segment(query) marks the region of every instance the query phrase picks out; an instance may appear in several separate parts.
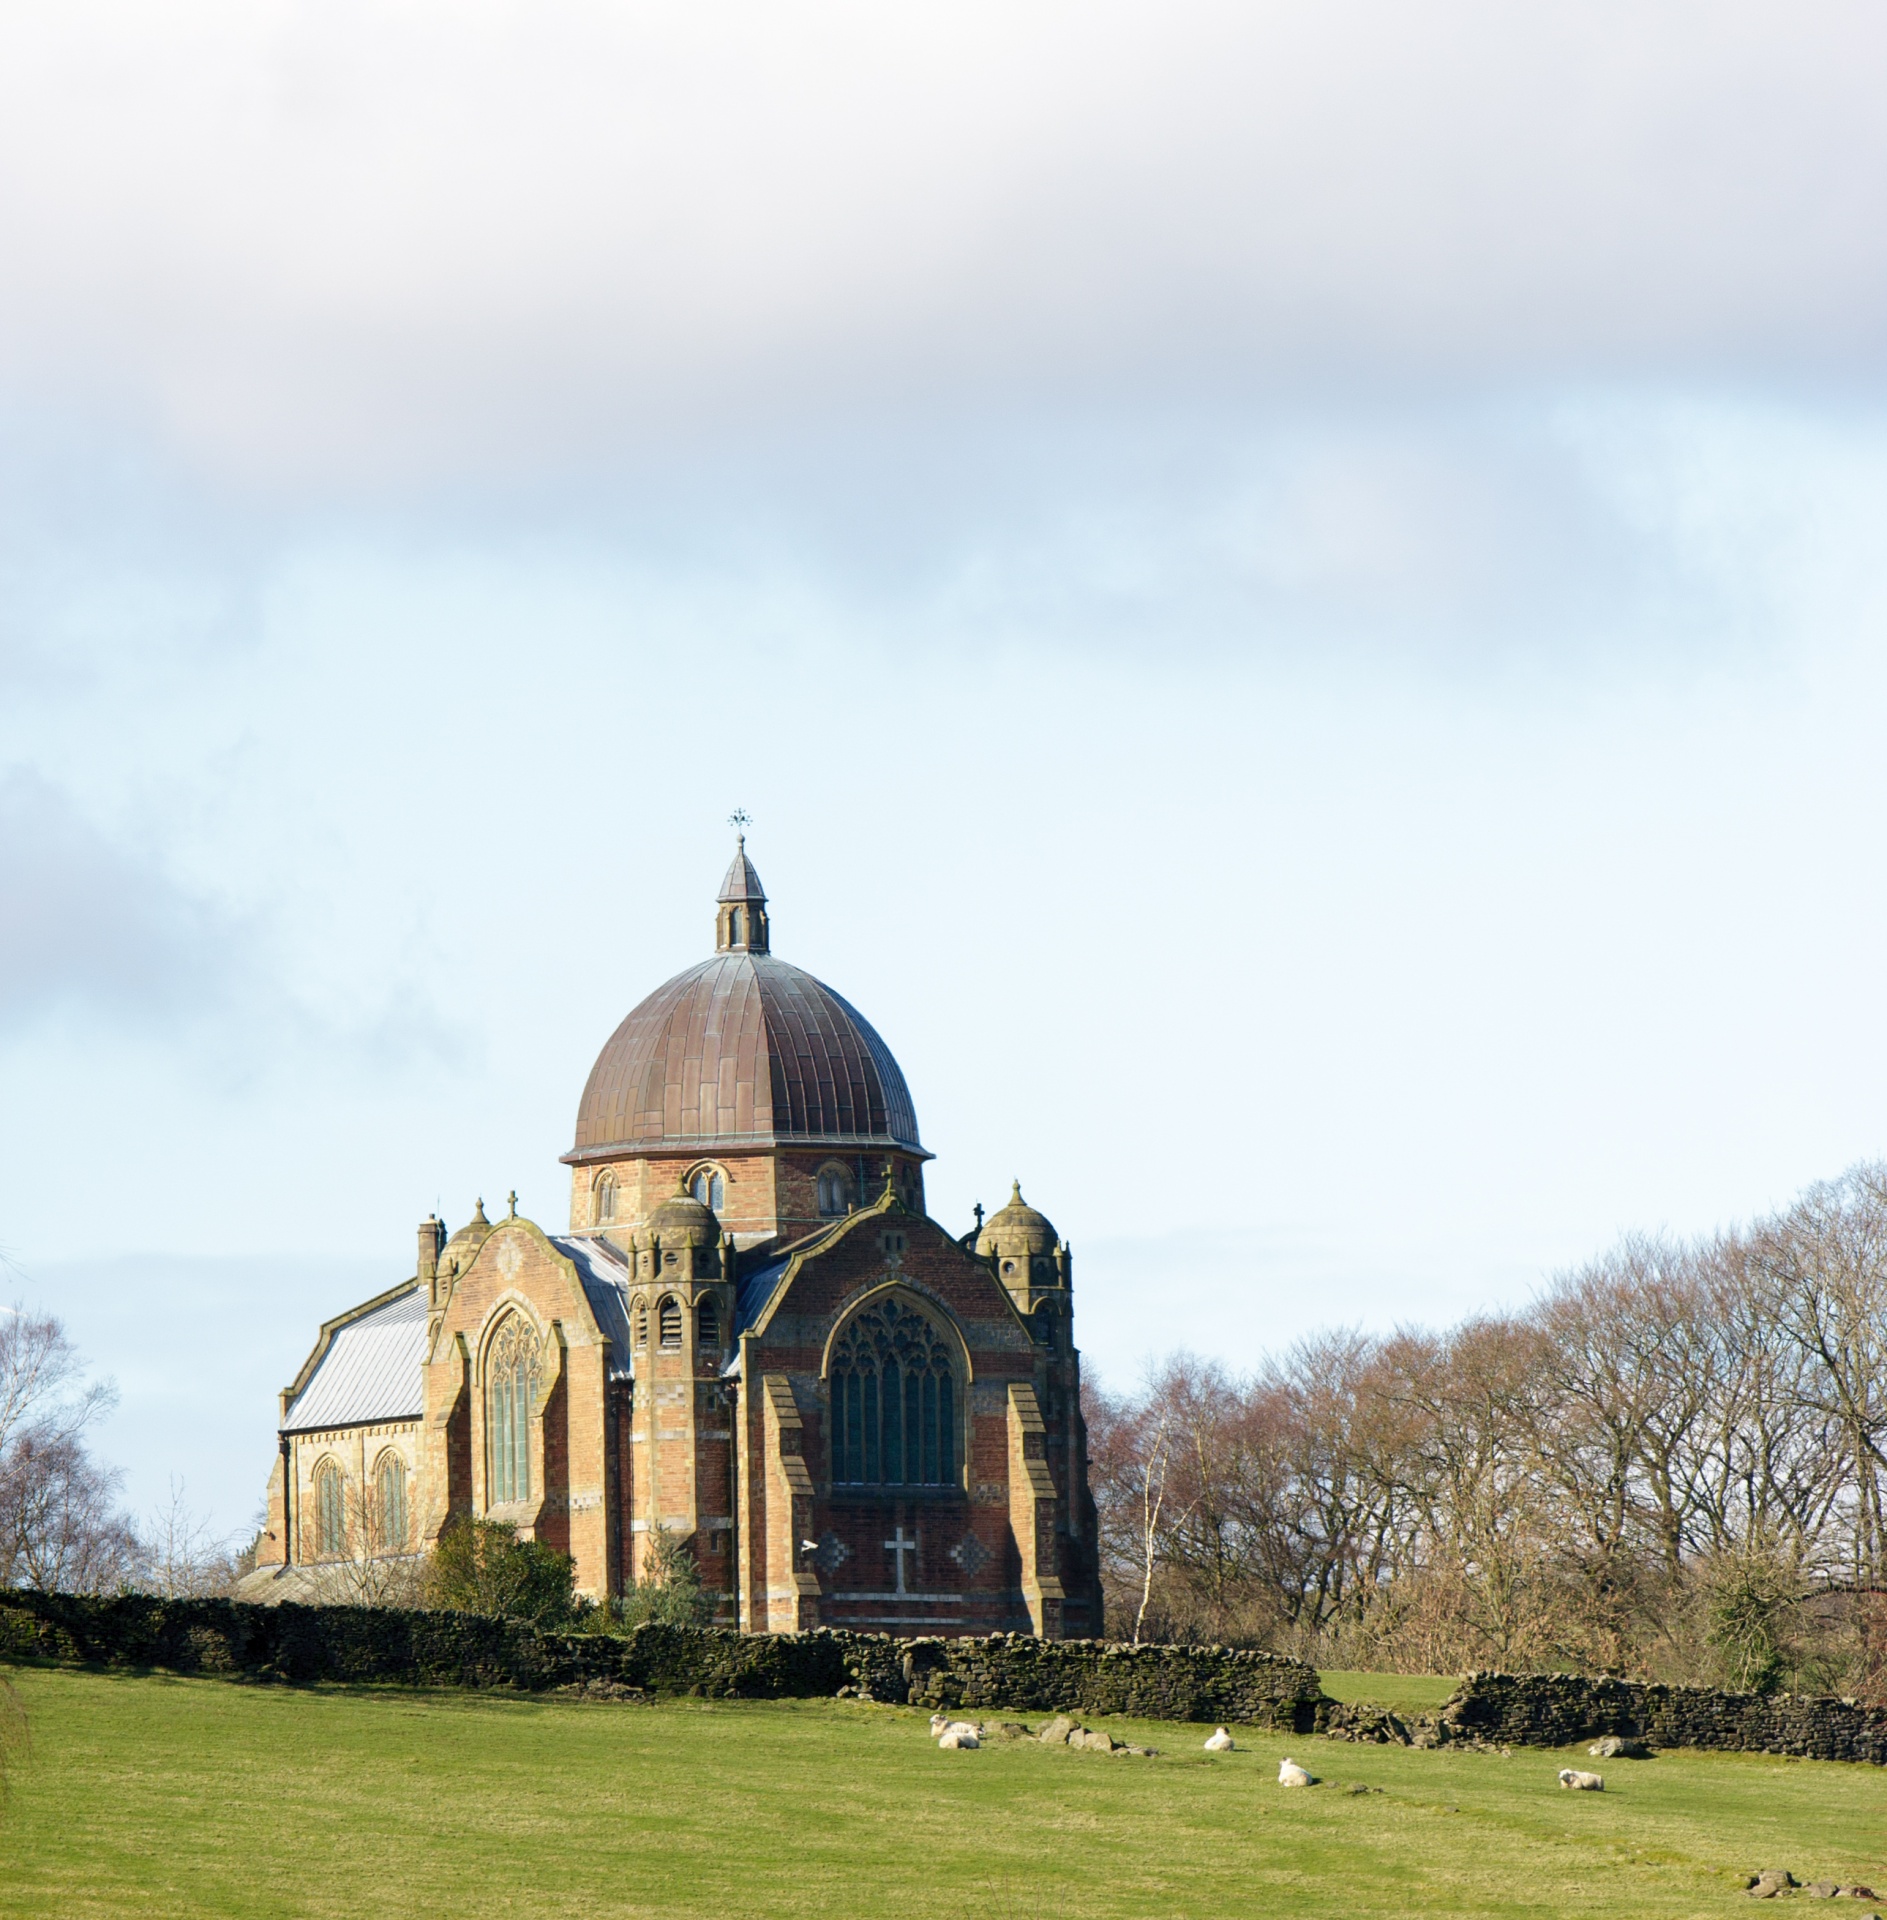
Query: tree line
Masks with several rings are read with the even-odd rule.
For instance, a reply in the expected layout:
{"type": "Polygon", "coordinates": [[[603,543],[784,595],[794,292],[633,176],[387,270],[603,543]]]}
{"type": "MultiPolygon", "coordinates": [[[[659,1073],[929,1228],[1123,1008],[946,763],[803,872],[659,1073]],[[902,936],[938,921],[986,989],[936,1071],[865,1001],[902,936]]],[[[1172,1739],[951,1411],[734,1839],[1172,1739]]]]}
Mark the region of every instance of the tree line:
{"type": "Polygon", "coordinates": [[[1446,1331],[1328,1332],[1301,1341],[1248,1376],[1184,1353],[1165,1360],[1135,1394],[1088,1393],[1091,1476],[1100,1510],[1110,1631],[1121,1637],[1236,1642],[1298,1652],[1324,1665],[1430,1670],[1571,1668],[1692,1682],[1887,1695],[1887,1164],[1864,1164],[1749,1227],[1690,1242],[1637,1236],[1552,1282],[1526,1311],[1475,1316],[1446,1331]]]}

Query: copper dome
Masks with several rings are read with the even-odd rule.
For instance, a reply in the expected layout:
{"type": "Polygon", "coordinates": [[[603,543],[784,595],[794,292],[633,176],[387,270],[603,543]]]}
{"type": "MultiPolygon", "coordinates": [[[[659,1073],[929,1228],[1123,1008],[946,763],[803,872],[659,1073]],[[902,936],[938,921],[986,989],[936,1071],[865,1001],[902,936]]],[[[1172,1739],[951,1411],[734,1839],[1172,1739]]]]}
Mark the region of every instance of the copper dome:
{"type": "MultiPolygon", "coordinates": [[[[606,1043],[584,1087],[570,1161],[586,1161],[671,1147],[702,1149],[803,1144],[923,1150],[905,1080],[888,1047],[861,1014],[829,986],[767,952],[764,919],[730,936],[724,905],[718,954],[670,980],[633,1010],[606,1043]]],[[[762,906],[765,894],[742,848],[720,897],[762,906]]]]}

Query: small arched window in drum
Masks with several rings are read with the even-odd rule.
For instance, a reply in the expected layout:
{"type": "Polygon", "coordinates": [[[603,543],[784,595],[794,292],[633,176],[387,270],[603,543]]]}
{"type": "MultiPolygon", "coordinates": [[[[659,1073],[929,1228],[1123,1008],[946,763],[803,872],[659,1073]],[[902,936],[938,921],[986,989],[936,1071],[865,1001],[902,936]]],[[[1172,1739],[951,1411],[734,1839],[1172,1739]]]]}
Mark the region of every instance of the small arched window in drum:
{"type": "Polygon", "coordinates": [[[949,1343],[929,1318],[894,1297],[863,1310],[845,1327],[834,1350],[831,1379],[833,1481],[836,1485],[943,1486],[957,1483],[957,1383],[949,1343]]]}
{"type": "Polygon", "coordinates": [[[679,1351],[682,1344],[682,1309],[680,1301],[670,1294],[661,1300],[658,1313],[659,1337],[660,1348],[665,1351],[679,1351]]]}

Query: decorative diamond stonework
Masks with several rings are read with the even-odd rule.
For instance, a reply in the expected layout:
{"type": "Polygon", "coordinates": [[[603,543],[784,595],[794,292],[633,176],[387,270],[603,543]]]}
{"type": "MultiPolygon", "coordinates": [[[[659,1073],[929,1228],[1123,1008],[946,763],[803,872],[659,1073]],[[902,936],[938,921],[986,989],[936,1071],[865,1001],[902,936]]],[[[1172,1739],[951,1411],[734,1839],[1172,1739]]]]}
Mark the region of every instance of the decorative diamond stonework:
{"type": "Polygon", "coordinates": [[[949,1551],[949,1557],[956,1561],[967,1576],[974,1578],[990,1560],[992,1556],[989,1549],[974,1534],[967,1536],[949,1551]]]}

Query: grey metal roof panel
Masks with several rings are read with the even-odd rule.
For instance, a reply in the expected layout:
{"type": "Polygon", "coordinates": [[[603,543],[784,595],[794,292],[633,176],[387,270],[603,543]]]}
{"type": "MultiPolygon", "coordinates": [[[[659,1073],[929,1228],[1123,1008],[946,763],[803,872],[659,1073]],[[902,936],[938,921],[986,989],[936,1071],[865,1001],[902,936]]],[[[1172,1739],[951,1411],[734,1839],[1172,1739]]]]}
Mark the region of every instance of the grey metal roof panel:
{"type": "Polygon", "coordinates": [[[427,1306],[424,1290],[416,1284],[394,1300],[338,1328],[308,1382],[289,1407],[281,1430],[298,1432],[392,1420],[419,1418],[423,1410],[422,1369],[425,1357],[427,1306]]]}
{"type": "Polygon", "coordinates": [[[579,1235],[549,1236],[552,1245],[573,1263],[600,1331],[611,1341],[608,1375],[614,1381],[634,1378],[629,1316],[628,1269],[616,1248],[606,1240],[579,1235]]]}
{"type": "Polygon", "coordinates": [[[736,1337],[754,1326],[770,1301],[790,1261],[784,1258],[741,1274],[738,1280],[734,1330],[736,1337]]]}

